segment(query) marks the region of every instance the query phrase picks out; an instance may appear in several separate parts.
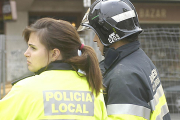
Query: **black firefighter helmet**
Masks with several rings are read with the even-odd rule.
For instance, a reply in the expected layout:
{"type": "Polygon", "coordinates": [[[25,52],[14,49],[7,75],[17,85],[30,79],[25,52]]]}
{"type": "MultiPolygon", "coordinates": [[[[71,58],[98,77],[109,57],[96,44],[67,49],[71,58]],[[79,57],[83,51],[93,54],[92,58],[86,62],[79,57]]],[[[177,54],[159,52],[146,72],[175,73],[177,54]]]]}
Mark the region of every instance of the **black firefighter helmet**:
{"type": "Polygon", "coordinates": [[[78,30],[78,31],[82,31],[88,28],[90,28],[97,34],[101,41],[104,46],[109,46],[115,42],[116,42],[136,33],[141,33],[142,31],[138,21],[138,16],[134,6],[133,5],[129,0],[96,0],[87,11],[78,30]]]}

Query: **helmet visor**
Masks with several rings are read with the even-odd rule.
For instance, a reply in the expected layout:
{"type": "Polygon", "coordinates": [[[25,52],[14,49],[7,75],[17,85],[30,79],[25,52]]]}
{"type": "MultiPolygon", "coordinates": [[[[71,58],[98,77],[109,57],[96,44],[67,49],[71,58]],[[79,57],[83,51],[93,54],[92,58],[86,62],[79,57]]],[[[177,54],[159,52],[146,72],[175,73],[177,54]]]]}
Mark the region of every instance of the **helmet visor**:
{"type": "Polygon", "coordinates": [[[89,29],[89,20],[88,19],[90,8],[89,8],[85,14],[80,25],[77,30],[79,33],[79,31],[83,31],[89,29]]]}

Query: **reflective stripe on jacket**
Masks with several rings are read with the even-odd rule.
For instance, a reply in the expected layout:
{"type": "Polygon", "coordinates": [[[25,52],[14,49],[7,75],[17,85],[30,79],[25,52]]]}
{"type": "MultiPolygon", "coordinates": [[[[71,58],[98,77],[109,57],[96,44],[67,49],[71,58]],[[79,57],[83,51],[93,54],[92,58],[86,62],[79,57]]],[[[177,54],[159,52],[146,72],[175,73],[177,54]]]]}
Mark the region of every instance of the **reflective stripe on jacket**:
{"type": "Polygon", "coordinates": [[[138,41],[136,41],[125,45],[117,49],[109,48],[106,52],[105,56],[105,60],[100,63],[100,65],[104,78],[103,83],[106,88],[104,96],[107,108],[108,117],[114,120],[167,120],[171,120],[170,117],[168,108],[165,96],[161,85],[160,78],[158,72],[156,68],[152,62],[144,52],[143,50],[139,48],[140,44],[138,41]]]}
{"type": "Polygon", "coordinates": [[[41,74],[30,77],[22,80],[18,82],[13,86],[11,90],[0,102],[0,120],[49,120],[56,119],[61,120],[65,119],[74,120],[105,120],[107,115],[102,92],[97,98],[95,94],[91,94],[87,81],[85,77],[80,77],[75,71],[71,70],[49,70],[41,73],[41,74]]]}

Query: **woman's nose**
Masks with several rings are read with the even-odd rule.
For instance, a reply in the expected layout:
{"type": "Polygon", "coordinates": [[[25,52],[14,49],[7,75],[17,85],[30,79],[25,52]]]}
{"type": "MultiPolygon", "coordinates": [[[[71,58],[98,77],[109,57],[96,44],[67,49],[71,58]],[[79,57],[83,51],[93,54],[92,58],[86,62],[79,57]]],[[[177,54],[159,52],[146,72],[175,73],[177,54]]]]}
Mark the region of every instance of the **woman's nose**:
{"type": "Polygon", "coordinates": [[[24,54],[25,57],[29,57],[30,55],[28,51],[28,49],[27,49],[24,54]]]}

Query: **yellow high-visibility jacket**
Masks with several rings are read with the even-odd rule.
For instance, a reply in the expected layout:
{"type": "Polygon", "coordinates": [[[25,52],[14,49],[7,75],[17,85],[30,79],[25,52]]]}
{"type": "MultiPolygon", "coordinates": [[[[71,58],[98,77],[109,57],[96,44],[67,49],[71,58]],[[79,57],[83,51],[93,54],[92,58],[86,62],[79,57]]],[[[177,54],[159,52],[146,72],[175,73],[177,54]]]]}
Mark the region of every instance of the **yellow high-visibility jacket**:
{"type": "Polygon", "coordinates": [[[11,90],[0,102],[0,120],[56,120],[54,119],[62,120],[66,119],[71,120],[105,120],[107,116],[104,101],[103,95],[101,92],[97,98],[95,94],[91,94],[91,90],[89,88],[88,83],[85,77],[81,77],[74,71],[69,69],[70,65],[63,63],[50,63],[57,67],[53,70],[52,68],[37,75],[30,77],[24,79],[18,82],[13,86],[11,90]]]}

